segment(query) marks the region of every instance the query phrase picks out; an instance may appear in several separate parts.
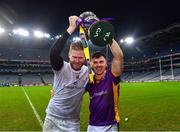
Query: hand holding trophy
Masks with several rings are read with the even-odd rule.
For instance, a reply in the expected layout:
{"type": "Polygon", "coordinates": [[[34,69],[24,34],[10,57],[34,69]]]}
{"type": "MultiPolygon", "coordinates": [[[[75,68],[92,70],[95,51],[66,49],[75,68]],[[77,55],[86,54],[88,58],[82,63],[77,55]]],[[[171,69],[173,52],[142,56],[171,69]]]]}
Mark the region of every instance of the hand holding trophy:
{"type": "Polygon", "coordinates": [[[80,28],[79,35],[81,40],[84,48],[85,58],[86,56],[86,62],[88,69],[89,73],[90,83],[94,83],[93,76],[90,63],[90,56],[88,40],[89,38],[93,44],[97,46],[105,46],[108,44],[112,43],[112,39],[114,38],[114,29],[112,25],[106,20],[101,20],[92,12],[88,11],[81,13],[78,20],[77,21],[77,26],[78,24],[80,28]]]}
{"type": "Polygon", "coordinates": [[[93,12],[87,11],[85,12],[83,12],[79,17],[78,23],[84,27],[86,34],[86,38],[89,38],[94,45],[99,46],[104,46],[110,43],[112,43],[112,39],[114,38],[114,29],[112,24],[106,20],[100,20],[93,12]]]}

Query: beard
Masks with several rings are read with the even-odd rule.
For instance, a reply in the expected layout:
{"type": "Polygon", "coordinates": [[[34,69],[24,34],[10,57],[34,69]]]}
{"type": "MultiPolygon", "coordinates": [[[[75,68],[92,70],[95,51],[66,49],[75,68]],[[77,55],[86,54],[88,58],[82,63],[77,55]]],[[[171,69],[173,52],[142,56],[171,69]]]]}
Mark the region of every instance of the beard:
{"type": "Polygon", "coordinates": [[[83,65],[84,64],[71,63],[73,62],[70,63],[72,68],[77,71],[79,71],[83,65]]]}

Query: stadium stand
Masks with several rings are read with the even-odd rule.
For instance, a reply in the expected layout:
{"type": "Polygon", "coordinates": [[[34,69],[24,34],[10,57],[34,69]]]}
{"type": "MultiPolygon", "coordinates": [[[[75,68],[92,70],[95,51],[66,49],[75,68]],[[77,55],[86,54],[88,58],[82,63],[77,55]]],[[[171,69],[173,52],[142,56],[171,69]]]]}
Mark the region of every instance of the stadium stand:
{"type": "MultiPolygon", "coordinates": [[[[8,59],[0,59],[0,83],[2,86],[9,85],[43,85],[52,84],[53,82],[53,75],[48,57],[44,61],[40,60],[39,61],[37,57],[35,60],[33,55],[32,58],[29,55],[29,59],[25,60],[27,59],[22,60],[22,58],[8,59]]],[[[172,80],[179,81],[180,79],[180,53],[176,54],[167,55],[143,60],[125,62],[125,66],[123,75],[121,76],[122,81],[131,82],[142,82],[161,81],[165,81],[172,80]]]]}
{"type": "Polygon", "coordinates": [[[149,81],[165,81],[172,80],[177,81],[179,80],[180,68],[180,54],[178,53],[174,54],[173,54],[162,56],[157,57],[149,59],[137,61],[126,63],[125,68],[122,79],[124,81],[130,82],[149,81]]]}
{"type": "MultiPolygon", "coordinates": [[[[123,45],[121,45],[124,52],[125,60],[124,66],[125,65],[123,74],[121,78],[122,81],[131,82],[140,82],[163,81],[180,81],[180,54],[179,37],[177,37],[178,30],[175,32],[166,32],[163,37],[162,34],[159,37],[157,32],[141,38],[137,41],[139,45],[135,44],[134,46],[128,48],[123,45]],[[156,46],[152,46],[153,42],[156,46]]],[[[22,38],[15,36],[8,36],[8,35],[1,38],[0,41],[1,48],[0,49],[0,86],[25,85],[47,85],[53,83],[53,73],[50,65],[49,58],[49,51],[51,46],[55,40],[51,41],[47,39],[42,39],[38,40],[31,38],[22,38]]],[[[109,62],[112,58],[112,55],[107,47],[98,47],[91,44],[90,41],[90,52],[92,53],[96,51],[103,51],[106,55],[109,62]]],[[[67,62],[68,58],[68,54],[67,53],[71,42],[71,38],[63,50],[62,56],[67,62]]]]}

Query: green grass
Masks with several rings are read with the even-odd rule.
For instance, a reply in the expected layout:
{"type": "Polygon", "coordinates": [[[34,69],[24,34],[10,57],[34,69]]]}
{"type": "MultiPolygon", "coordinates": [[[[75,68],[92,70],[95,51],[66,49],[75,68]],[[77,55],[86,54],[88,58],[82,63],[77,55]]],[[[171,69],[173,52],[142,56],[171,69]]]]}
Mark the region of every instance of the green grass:
{"type": "Polygon", "coordinates": [[[48,86],[45,86],[41,87],[30,87],[32,88],[26,87],[25,89],[29,97],[33,103],[33,104],[41,118],[44,122],[45,114],[45,110],[47,106],[51,95],[50,94],[50,89],[52,89],[48,86]]]}
{"type": "Polygon", "coordinates": [[[120,102],[120,107],[122,119],[121,124],[121,130],[137,130],[135,131],[142,130],[146,130],[150,131],[157,130],[155,131],[166,130],[180,130],[180,82],[159,82],[155,83],[136,83],[122,84],[120,102]],[[123,120],[127,117],[129,120],[127,121],[123,120]]]}
{"type": "Polygon", "coordinates": [[[12,131],[17,130],[15,131],[28,130],[32,131],[35,130],[40,130],[41,128],[37,121],[35,116],[24,94],[21,88],[15,87],[11,88],[0,88],[0,130],[3,131],[8,131],[6,130],[12,131]]]}
{"type": "MultiPolygon", "coordinates": [[[[156,83],[122,83],[120,91],[120,112],[121,118],[120,129],[124,131],[139,131],[143,130],[148,131],[159,131],[163,130],[165,131],[176,130],[176,131],[180,130],[180,82],[158,82],[156,83]],[[124,118],[128,118],[127,122],[124,118]]],[[[0,131],[19,131],[23,130],[34,131],[41,130],[41,128],[23,92],[22,88],[18,87],[10,87],[6,88],[0,88],[0,131]]],[[[44,121],[46,107],[50,98],[50,86],[37,86],[35,87],[24,87],[24,88],[28,95],[41,118],[44,121]]],[[[81,130],[85,130],[87,129],[89,114],[89,96],[87,92],[83,97],[83,101],[81,113],[81,130]]]]}

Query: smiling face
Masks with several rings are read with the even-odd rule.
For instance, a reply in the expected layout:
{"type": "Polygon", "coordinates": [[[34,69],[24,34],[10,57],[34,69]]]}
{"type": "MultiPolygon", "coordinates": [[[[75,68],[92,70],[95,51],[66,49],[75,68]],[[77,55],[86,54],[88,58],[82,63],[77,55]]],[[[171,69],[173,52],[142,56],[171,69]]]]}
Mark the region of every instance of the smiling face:
{"type": "Polygon", "coordinates": [[[72,49],[69,53],[69,61],[71,65],[74,70],[80,70],[82,66],[83,66],[85,62],[85,58],[84,51],[82,50],[74,50],[72,49]]]}
{"type": "Polygon", "coordinates": [[[80,70],[83,65],[84,65],[85,61],[85,56],[84,52],[83,47],[80,41],[76,41],[78,42],[73,42],[70,47],[69,54],[69,61],[71,65],[71,67],[75,70],[80,70]]]}
{"type": "Polygon", "coordinates": [[[102,74],[104,74],[106,70],[107,62],[105,58],[103,57],[105,56],[101,56],[97,58],[92,58],[91,62],[93,70],[95,74],[95,75],[102,76],[104,75],[102,74]]]}

